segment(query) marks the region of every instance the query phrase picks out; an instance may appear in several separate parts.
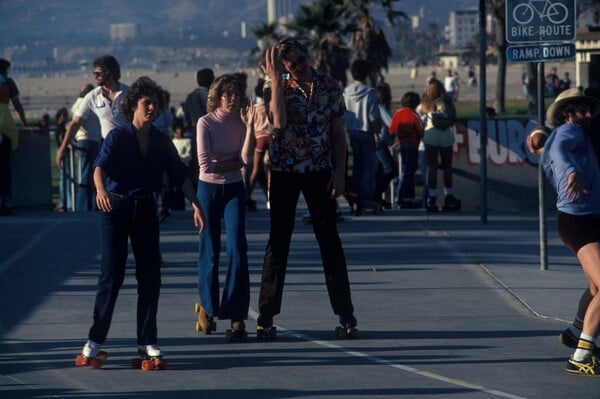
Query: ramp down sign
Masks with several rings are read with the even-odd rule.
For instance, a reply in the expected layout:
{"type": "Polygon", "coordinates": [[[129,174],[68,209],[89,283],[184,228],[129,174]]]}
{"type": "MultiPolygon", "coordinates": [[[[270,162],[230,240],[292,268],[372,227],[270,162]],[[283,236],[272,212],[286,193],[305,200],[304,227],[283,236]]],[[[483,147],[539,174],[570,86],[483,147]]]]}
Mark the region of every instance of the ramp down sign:
{"type": "Polygon", "coordinates": [[[513,63],[521,63],[540,62],[560,60],[571,60],[575,59],[576,51],[576,46],[572,43],[553,43],[549,44],[540,44],[521,46],[509,46],[506,51],[506,57],[508,62],[513,63]]]}

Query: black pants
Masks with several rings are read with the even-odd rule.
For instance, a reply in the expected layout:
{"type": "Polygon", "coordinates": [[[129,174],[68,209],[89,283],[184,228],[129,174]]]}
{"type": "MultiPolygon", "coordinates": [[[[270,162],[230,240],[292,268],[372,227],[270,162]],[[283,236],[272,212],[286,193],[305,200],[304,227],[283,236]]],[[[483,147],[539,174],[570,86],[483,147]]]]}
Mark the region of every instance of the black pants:
{"type": "Polygon", "coordinates": [[[269,319],[280,313],[283,289],[292,233],[294,226],[297,202],[301,191],[305,199],[311,216],[313,229],[320,250],[330,302],[335,314],[347,318],[354,315],[345,257],[337,229],[336,203],[327,190],[327,185],[331,177],[331,172],[305,173],[290,173],[273,171],[271,175],[270,192],[270,232],[264,259],[259,300],[259,311],[262,318],[269,319]]]}
{"type": "Polygon", "coordinates": [[[9,207],[12,205],[11,170],[11,141],[8,136],[4,135],[2,143],[0,143],[0,207],[9,207]]]}

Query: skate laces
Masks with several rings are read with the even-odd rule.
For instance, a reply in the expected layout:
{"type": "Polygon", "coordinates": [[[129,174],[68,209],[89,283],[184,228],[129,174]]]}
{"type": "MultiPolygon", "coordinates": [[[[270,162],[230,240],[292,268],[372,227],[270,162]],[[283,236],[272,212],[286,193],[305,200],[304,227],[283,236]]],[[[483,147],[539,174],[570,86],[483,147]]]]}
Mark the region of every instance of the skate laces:
{"type": "Polygon", "coordinates": [[[140,345],[137,350],[145,352],[148,356],[153,357],[155,357],[162,356],[162,352],[158,346],[154,345],[140,345]]]}
{"type": "Polygon", "coordinates": [[[97,356],[101,348],[101,345],[91,340],[88,340],[84,346],[82,352],[82,354],[86,357],[91,358],[97,356]]]}

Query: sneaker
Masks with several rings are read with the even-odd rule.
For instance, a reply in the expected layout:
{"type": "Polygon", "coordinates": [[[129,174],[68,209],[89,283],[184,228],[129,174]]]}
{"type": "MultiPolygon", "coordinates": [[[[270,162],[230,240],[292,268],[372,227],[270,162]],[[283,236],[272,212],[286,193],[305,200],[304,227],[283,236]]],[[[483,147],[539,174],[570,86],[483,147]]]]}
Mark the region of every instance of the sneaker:
{"type": "Polygon", "coordinates": [[[153,344],[154,345],[139,345],[138,348],[138,353],[147,355],[147,356],[152,358],[156,357],[160,357],[163,355],[161,350],[160,349],[157,345],[153,344]]]}
{"type": "MultiPolygon", "coordinates": [[[[570,348],[575,349],[577,348],[579,338],[574,335],[568,328],[559,334],[559,341],[564,345],[570,348]]],[[[594,345],[593,354],[595,357],[600,358],[600,348],[594,345]]]]}
{"type": "Polygon", "coordinates": [[[99,353],[101,348],[101,344],[99,344],[91,340],[88,340],[85,344],[82,350],[82,355],[88,358],[95,358],[98,354],[99,353]]]}
{"type": "Polygon", "coordinates": [[[567,373],[571,375],[583,376],[592,377],[600,377],[600,365],[596,357],[592,355],[586,357],[580,361],[576,361],[571,358],[568,361],[566,369],[567,373]]]}

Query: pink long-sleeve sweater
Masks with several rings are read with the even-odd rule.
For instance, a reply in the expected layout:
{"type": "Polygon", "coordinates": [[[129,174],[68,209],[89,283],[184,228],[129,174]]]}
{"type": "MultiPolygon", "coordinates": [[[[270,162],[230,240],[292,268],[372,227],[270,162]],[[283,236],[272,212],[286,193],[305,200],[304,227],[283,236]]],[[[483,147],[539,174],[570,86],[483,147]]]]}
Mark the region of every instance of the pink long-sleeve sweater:
{"type": "Polygon", "coordinates": [[[217,162],[225,161],[229,161],[241,159],[245,165],[247,161],[246,156],[242,156],[242,149],[245,137],[246,127],[238,113],[229,114],[218,109],[205,115],[198,120],[197,127],[197,154],[199,166],[199,180],[207,183],[222,184],[233,183],[242,181],[242,176],[241,169],[223,173],[215,173],[215,166],[217,162]]]}

